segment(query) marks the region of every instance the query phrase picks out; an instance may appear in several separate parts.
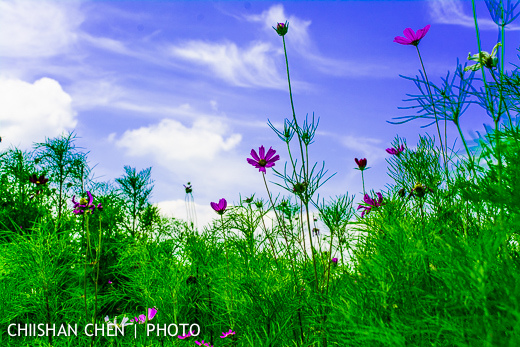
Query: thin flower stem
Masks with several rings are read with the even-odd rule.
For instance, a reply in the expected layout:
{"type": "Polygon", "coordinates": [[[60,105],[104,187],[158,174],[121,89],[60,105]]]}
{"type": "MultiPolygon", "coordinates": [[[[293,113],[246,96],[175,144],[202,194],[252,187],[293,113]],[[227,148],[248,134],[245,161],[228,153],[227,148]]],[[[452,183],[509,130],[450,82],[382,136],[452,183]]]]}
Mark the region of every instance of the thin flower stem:
{"type": "MultiPolygon", "coordinates": [[[[291,105],[294,123],[294,127],[298,137],[301,154],[302,160],[303,161],[305,157],[304,156],[302,142],[301,136],[299,130],[298,132],[299,127],[298,126],[296,117],[295,112],[293,99],[290,78],[288,60],[287,52],[286,47],[285,38],[286,37],[282,36],[283,41],[285,58],[286,62],[286,66],[288,82],[290,98],[291,105]]],[[[302,166],[304,171],[304,178],[307,178],[306,174],[305,169],[302,162],[302,166]]]]}
{"type": "MultiPolygon", "coordinates": [[[[224,226],[223,218],[223,214],[220,215],[221,219],[221,224],[222,230],[224,237],[225,253],[227,266],[228,278],[229,282],[232,283],[230,270],[229,266],[229,262],[227,246],[227,241],[226,232],[224,226]]],[[[231,289],[231,311],[233,310],[233,302],[234,302],[232,286],[231,289]]],[[[234,327],[234,325],[231,318],[231,312],[230,313],[230,325],[234,327]]]]}
{"type": "Polygon", "coordinates": [[[276,211],[275,206],[272,200],[272,197],[267,184],[265,177],[265,173],[262,173],[262,175],[267,192],[274,212],[279,226],[282,226],[282,229],[285,241],[287,246],[287,250],[291,253],[291,257],[288,259],[290,259],[294,277],[295,282],[295,286],[297,284],[296,273],[294,265],[294,255],[290,252],[290,248],[286,233],[285,226],[285,224],[280,223],[280,219],[277,212],[276,211]]]}
{"type": "Polygon", "coordinates": [[[365,188],[364,173],[364,170],[361,170],[362,179],[363,189],[363,195],[367,194],[366,193],[365,188]]]}
{"type": "MultiPolygon", "coordinates": [[[[100,215],[99,224],[99,238],[98,249],[96,252],[96,268],[97,266],[96,272],[95,293],[95,308],[94,312],[93,323],[95,323],[95,319],[97,315],[98,301],[98,286],[99,278],[100,258],[102,242],[101,218],[101,216],[100,215]]],[[[93,346],[94,344],[94,338],[95,334],[92,335],[91,345],[93,346]]]]}
{"type": "Polygon", "coordinates": [[[270,243],[274,259],[277,267],[280,273],[280,276],[282,276],[282,274],[280,266],[279,266],[276,254],[275,248],[267,229],[264,219],[264,215],[262,215],[261,218],[264,230],[268,239],[269,243],[270,243]]]}
{"type": "Polygon", "coordinates": [[[438,117],[429,82],[426,70],[425,69],[418,45],[416,45],[417,52],[419,57],[422,68],[425,75],[426,82],[433,109],[435,117],[437,132],[438,130],[439,140],[440,144],[443,155],[445,171],[446,173],[446,179],[448,183],[449,177],[448,172],[446,155],[442,141],[442,138],[438,122],[438,117]]]}

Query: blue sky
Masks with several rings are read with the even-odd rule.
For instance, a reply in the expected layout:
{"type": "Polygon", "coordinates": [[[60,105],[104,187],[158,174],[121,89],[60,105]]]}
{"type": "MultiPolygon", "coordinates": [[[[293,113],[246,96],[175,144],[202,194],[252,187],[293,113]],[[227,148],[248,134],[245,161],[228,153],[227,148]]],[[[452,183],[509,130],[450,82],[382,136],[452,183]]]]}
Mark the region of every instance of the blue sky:
{"type": "MultiPolygon", "coordinates": [[[[326,169],[337,174],[319,190],[320,196],[327,197],[347,193],[357,195],[356,201],[361,202],[361,179],[353,158],[367,158],[370,169],[365,174],[367,190],[382,190],[390,180],[386,172],[386,150],[397,133],[413,146],[421,133],[436,134],[435,128],[421,129],[425,122],[416,121],[401,125],[390,125],[387,121],[410,113],[396,107],[411,105],[402,101],[408,93],[415,93],[415,86],[398,75],[416,76],[420,67],[415,48],[392,42],[407,27],[417,30],[431,23],[431,29],[419,45],[430,80],[437,82],[456,66],[457,57],[464,63],[469,53],[477,53],[477,45],[470,1],[249,1],[0,1],[0,133],[3,147],[30,148],[33,143],[74,130],[80,138],[76,143],[90,152],[89,160],[98,181],[108,181],[123,175],[123,165],[144,169],[151,166],[155,187],[152,199],[167,214],[180,218],[186,218],[183,183],[192,181],[200,225],[216,216],[208,204],[223,197],[231,204],[254,193],[261,197],[267,197],[260,172],[245,162],[252,148],[272,146],[282,158],[275,167],[280,168],[288,158],[286,147],[267,125],[267,119],[279,127],[291,113],[285,70],[282,41],[272,28],[278,22],[290,21],[286,38],[296,113],[300,123],[307,113],[321,119],[310,154],[312,162],[325,160],[326,169]]],[[[497,30],[483,1],[476,1],[483,48],[490,52],[497,39],[497,30]]],[[[491,123],[475,106],[460,119],[464,132],[483,131],[482,123],[491,123]]],[[[506,62],[517,62],[518,30],[518,24],[506,32],[506,62]]],[[[448,127],[450,146],[456,137],[455,129],[448,127]]],[[[268,171],[268,179],[279,181],[268,171]]]]}

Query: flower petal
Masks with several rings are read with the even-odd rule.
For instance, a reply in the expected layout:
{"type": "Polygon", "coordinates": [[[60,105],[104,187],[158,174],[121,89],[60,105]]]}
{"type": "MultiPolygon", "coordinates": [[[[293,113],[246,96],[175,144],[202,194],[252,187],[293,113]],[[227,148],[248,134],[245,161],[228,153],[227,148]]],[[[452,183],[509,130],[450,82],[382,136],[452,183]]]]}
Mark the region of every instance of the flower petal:
{"type": "Polygon", "coordinates": [[[393,42],[394,42],[405,45],[410,45],[411,43],[411,41],[403,37],[399,36],[395,37],[393,42]]]}
{"type": "Polygon", "coordinates": [[[257,161],[261,160],[260,159],[260,157],[259,157],[254,149],[252,149],[250,154],[251,154],[252,157],[257,161]]]}
{"type": "Polygon", "coordinates": [[[406,37],[407,38],[411,41],[415,41],[417,38],[415,32],[410,28],[406,28],[403,32],[406,37]]]}
{"type": "Polygon", "coordinates": [[[260,159],[265,159],[265,149],[263,145],[259,148],[259,153],[260,159]]]}
{"type": "Polygon", "coordinates": [[[267,153],[264,160],[269,161],[272,156],[277,152],[271,148],[273,147],[270,147],[270,148],[267,153]]]}

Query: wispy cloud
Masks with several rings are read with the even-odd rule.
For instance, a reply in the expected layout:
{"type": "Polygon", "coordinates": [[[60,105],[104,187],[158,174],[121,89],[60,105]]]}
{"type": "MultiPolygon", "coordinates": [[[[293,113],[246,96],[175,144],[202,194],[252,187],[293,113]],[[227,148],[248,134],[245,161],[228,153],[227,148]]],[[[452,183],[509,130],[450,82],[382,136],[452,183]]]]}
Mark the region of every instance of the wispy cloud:
{"type": "Polygon", "coordinates": [[[274,51],[269,43],[258,42],[254,42],[247,48],[238,47],[235,43],[231,42],[216,43],[200,41],[191,41],[175,46],[171,46],[168,50],[171,55],[175,57],[187,60],[197,65],[202,65],[208,67],[210,71],[231,84],[242,87],[259,87],[279,89],[283,89],[285,86],[283,78],[277,70],[272,56],[274,51]]]}
{"type": "MultiPolygon", "coordinates": [[[[464,3],[471,4],[467,2],[463,2],[459,0],[433,0],[428,2],[431,20],[436,23],[445,24],[457,25],[465,27],[474,28],[475,26],[474,18],[471,9],[467,12],[464,8],[464,3]]],[[[482,14],[478,19],[479,30],[497,30],[497,26],[490,18],[486,8],[485,17],[487,18],[481,18],[482,14]]],[[[516,25],[509,25],[506,27],[510,30],[520,30],[520,27],[516,25]]]]}
{"type": "Polygon", "coordinates": [[[365,61],[349,61],[327,57],[319,53],[319,49],[309,35],[309,31],[312,21],[308,20],[304,20],[293,15],[286,15],[283,5],[280,4],[271,6],[268,10],[264,11],[260,14],[246,16],[247,20],[261,23],[263,28],[271,37],[279,39],[272,28],[279,22],[289,21],[290,42],[297,54],[310,61],[310,66],[323,73],[336,76],[363,77],[395,77],[395,73],[388,65],[377,63],[372,63],[365,61]]]}
{"type": "Polygon", "coordinates": [[[0,125],[1,135],[4,141],[13,145],[27,148],[34,142],[41,142],[47,137],[55,137],[68,130],[72,130],[77,125],[76,114],[72,107],[72,99],[62,88],[58,82],[49,78],[42,78],[31,84],[17,79],[2,79],[0,81],[0,125]]]}
{"type": "Polygon", "coordinates": [[[76,1],[59,2],[47,1],[13,0],[15,1],[0,1],[0,22],[2,26],[0,32],[0,56],[9,57],[46,57],[66,53],[77,40],[77,31],[84,19],[78,8],[80,3],[76,1]]]}

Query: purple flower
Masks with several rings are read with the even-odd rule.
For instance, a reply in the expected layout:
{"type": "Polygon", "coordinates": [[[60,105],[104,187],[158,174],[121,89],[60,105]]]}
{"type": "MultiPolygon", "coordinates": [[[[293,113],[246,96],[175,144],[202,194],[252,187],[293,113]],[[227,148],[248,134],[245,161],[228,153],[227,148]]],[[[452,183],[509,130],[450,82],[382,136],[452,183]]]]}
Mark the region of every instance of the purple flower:
{"type": "Polygon", "coordinates": [[[430,25],[426,25],[423,29],[418,29],[416,33],[410,28],[406,28],[403,32],[405,36],[406,37],[397,36],[395,37],[393,42],[395,42],[404,45],[412,45],[417,46],[422,38],[425,36],[428,31],[430,27],[430,25]]]}
{"type": "Polygon", "coordinates": [[[358,169],[362,171],[366,169],[367,161],[367,159],[365,158],[359,159],[355,158],[355,161],[358,166],[358,169]]]}
{"type": "MultiPolygon", "coordinates": [[[[155,308],[149,308],[148,311],[148,321],[152,320],[156,314],[157,313],[157,309],[155,308]]],[[[138,317],[136,317],[134,318],[136,322],[139,322],[139,324],[144,324],[146,320],[146,316],[143,314],[138,317]]]]}
{"type": "Polygon", "coordinates": [[[184,339],[192,336],[192,332],[190,330],[187,334],[183,335],[179,335],[178,338],[180,339],[184,339]]]}
{"type": "MultiPolygon", "coordinates": [[[[90,213],[93,213],[96,208],[96,207],[93,203],[93,198],[89,190],[88,192],[87,190],[88,200],[84,198],[81,198],[79,202],[75,202],[75,195],[73,196],[72,201],[74,205],[75,210],[73,212],[78,215],[84,214],[86,212],[90,210],[90,213]]],[[[97,206],[99,207],[102,205],[100,204],[97,206]]]]}
{"type": "Polygon", "coordinates": [[[114,283],[110,280],[108,280],[108,284],[111,284],[114,283]]]}
{"type": "Polygon", "coordinates": [[[332,263],[333,261],[334,265],[337,265],[338,259],[339,258],[332,258],[332,263]]]}
{"type": "Polygon", "coordinates": [[[253,148],[250,154],[255,159],[247,158],[247,162],[257,168],[259,168],[259,171],[266,173],[265,167],[269,168],[274,166],[276,161],[280,159],[279,155],[273,156],[277,152],[270,147],[266,155],[265,153],[265,149],[263,145],[259,149],[259,156],[253,148]]]}
{"type": "Polygon", "coordinates": [[[277,23],[277,27],[275,28],[274,26],[273,28],[277,33],[280,36],[284,36],[288,31],[288,23],[287,21],[284,23],[277,23]]]}
{"type": "Polygon", "coordinates": [[[220,199],[218,204],[214,202],[211,202],[210,204],[213,209],[219,214],[221,215],[224,213],[227,206],[227,201],[223,198],[221,199],[220,199]]]}
{"type": "Polygon", "coordinates": [[[368,194],[364,194],[364,201],[368,206],[363,205],[359,205],[357,209],[357,210],[362,209],[364,209],[361,214],[361,218],[363,218],[365,214],[366,213],[370,212],[373,207],[378,207],[382,205],[382,201],[383,199],[382,194],[378,192],[378,193],[375,194],[378,196],[378,200],[376,202],[374,199],[370,198],[368,194]]]}
{"type": "Polygon", "coordinates": [[[34,173],[29,179],[30,182],[36,184],[37,186],[42,185],[44,185],[50,180],[44,177],[46,176],[43,175],[39,176],[39,179],[34,173]]]}
{"type": "Polygon", "coordinates": [[[399,146],[401,147],[395,148],[387,148],[386,151],[389,154],[394,155],[398,155],[402,152],[404,151],[404,145],[399,146]]]}
{"type": "Polygon", "coordinates": [[[204,340],[200,341],[202,342],[195,341],[196,344],[200,346],[204,346],[213,347],[213,345],[210,345],[209,342],[205,343],[204,344],[204,340]]]}
{"type": "Polygon", "coordinates": [[[222,336],[219,337],[221,338],[225,338],[230,335],[234,335],[236,333],[234,332],[230,329],[229,332],[225,332],[221,333],[224,335],[222,336]]]}

